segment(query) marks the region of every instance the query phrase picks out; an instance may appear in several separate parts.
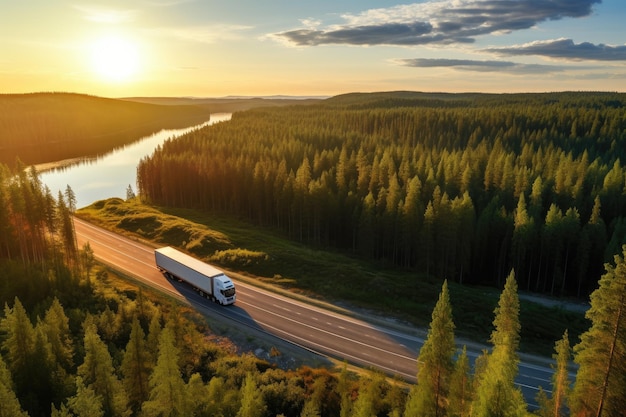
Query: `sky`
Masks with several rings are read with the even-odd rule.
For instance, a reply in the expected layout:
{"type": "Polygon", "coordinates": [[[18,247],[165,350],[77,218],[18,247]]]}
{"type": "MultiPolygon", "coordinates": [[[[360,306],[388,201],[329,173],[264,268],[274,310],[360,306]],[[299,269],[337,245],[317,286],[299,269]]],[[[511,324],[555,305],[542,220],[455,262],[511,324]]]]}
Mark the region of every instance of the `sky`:
{"type": "Polygon", "coordinates": [[[404,90],[432,92],[479,92],[502,93],[558,91],[626,91],[626,2],[622,0],[426,0],[422,1],[364,0],[124,0],[89,1],[67,0],[0,0],[0,93],[23,93],[49,91],[82,93],[106,97],[161,96],[221,97],[228,96],[331,96],[344,93],[404,90]]]}

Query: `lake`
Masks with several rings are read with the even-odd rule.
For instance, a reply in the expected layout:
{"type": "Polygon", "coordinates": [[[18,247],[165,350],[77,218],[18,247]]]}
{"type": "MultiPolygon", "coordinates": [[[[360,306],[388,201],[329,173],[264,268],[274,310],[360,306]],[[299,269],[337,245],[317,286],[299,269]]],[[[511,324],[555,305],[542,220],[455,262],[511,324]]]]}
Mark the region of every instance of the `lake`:
{"type": "Polygon", "coordinates": [[[62,168],[51,169],[40,172],[41,181],[50,188],[52,195],[56,198],[59,191],[64,192],[68,184],[76,194],[77,208],[86,206],[96,201],[112,197],[126,198],[126,192],[129,184],[136,194],[136,171],[139,161],[144,157],[152,154],[155,148],[163,143],[168,139],[177,137],[196,129],[219,122],[231,120],[231,113],[219,113],[210,115],[210,120],[202,124],[182,129],[165,129],[102,156],[96,157],[87,157],[62,168]]]}

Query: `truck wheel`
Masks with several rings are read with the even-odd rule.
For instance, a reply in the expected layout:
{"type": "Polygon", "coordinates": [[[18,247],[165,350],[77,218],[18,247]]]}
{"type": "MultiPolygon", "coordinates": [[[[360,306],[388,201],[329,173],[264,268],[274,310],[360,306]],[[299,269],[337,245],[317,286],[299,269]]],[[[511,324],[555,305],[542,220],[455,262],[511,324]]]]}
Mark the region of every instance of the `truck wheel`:
{"type": "Polygon", "coordinates": [[[198,292],[200,296],[204,298],[205,297],[205,293],[201,290],[198,291],[198,292]]]}

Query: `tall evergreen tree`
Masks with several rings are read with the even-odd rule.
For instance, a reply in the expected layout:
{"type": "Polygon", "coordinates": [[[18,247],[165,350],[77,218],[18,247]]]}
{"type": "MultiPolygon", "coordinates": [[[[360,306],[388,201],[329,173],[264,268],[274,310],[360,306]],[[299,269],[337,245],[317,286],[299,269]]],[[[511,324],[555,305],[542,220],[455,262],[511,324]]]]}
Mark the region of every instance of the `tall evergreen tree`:
{"type": "Polygon", "coordinates": [[[448,416],[453,417],[468,417],[469,415],[473,391],[472,387],[473,383],[470,372],[470,365],[466,347],[465,345],[462,351],[455,362],[455,366],[450,378],[449,402],[448,409],[448,416]]]}
{"type": "Polygon", "coordinates": [[[326,382],[324,378],[319,377],[314,381],[311,394],[306,400],[303,407],[300,417],[321,417],[322,403],[324,393],[326,386],[326,382]]]}
{"type": "Polygon", "coordinates": [[[180,352],[175,344],[174,333],[169,325],[162,330],[159,339],[159,353],[157,363],[150,377],[149,383],[150,389],[150,396],[148,401],[143,404],[142,411],[146,416],[183,417],[189,414],[191,404],[186,397],[185,392],[185,383],[181,375],[181,371],[178,363],[180,352]]]}
{"type": "Polygon", "coordinates": [[[245,378],[241,390],[241,405],[235,417],[261,417],[265,415],[266,407],[261,391],[257,389],[257,385],[254,373],[248,373],[245,378]]]}
{"type": "Polygon", "coordinates": [[[377,416],[381,410],[382,388],[384,381],[384,376],[379,373],[373,373],[370,378],[364,381],[364,378],[361,379],[361,387],[357,398],[353,406],[352,417],[368,417],[377,416]]]}
{"type": "Polygon", "coordinates": [[[48,342],[50,343],[53,355],[57,364],[67,371],[70,371],[73,366],[73,358],[74,350],[69,323],[69,319],[66,315],[62,305],[56,297],[55,297],[50,307],[46,312],[44,318],[43,323],[48,342]]]}
{"type": "Polygon", "coordinates": [[[454,341],[454,324],[452,318],[452,311],[450,303],[447,281],[444,281],[440,295],[432,314],[432,319],[426,339],[421,349],[417,360],[418,364],[417,382],[414,386],[407,402],[405,414],[429,417],[432,416],[437,417],[446,415],[448,400],[450,377],[454,368],[454,354],[456,349],[454,341]]]}
{"type": "Polygon", "coordinates": [[[19,402],[13,389],[13,383],[10,372],[5,363],[1,355],[0,356],[0,417],[28,417],[27,413],[23,411],[19,402]]]}
{"type": "Polygon", "coordinates": [[[97,394],[94,390],[85,385],[82,378],[79,375],[76,379],[77,393],[68,400],[68,405],[76,417],[103,417],[105,414],[103,407],[103,400],[102,396],[97,394]]]}
{"type": "Polygon", "coordinates": [[[7,353],[7,357],[10,368],[14,378],[21,379],[20,375],[24,373],[31,358],[35,340],[35,330],[20,300],[16,296],[12,309],[5,305],[4,310],[4,316],[0,321],[0,330],[6,335],[2,343],[2,347],[7,353]]]}
{"type": "Polygon", "coordinates": [[[83,362],[78,368],[78,374],[82,379],[87,388],[93,390],[95,394],[102,397],[102,402],[104,415],[108,417],[115,417],[128,415],[126,394],[120,381],[115,374],[115,370],[113,366],[112,359],[107,347],[101,339],[97,332],[96,327],[92,320],[87,319],[84,328],[85,333],[84,340],[85,357],[83,362]]]}
{"type": "Polygon", "coordinates": [[[493,346],[493,350],[487,357],[487,362],[485,368],[480,374],[472,406],[471,417],[510,417],[526,415],[526,404],[520,389],[515,386],[514,380],[518,372],[518,356],[516,351],[519,345],[520,332],[519,311],[519,301],[517,293],[517,285],[514,272],[511,272],[507,278],[505,286],[495,310],[494,327],[490,340],[493,346]]]}
{"type": "Polygon", "coordinates": [[[142,403],[148,399],[149,389],[149,378],[152,367],[149,352],[146,348],[145,343],[145,336],[137,317],[133,318],[130,338],[127,344],[121,366],[121,370],[124,377],[123,382],[129,401],[131,408],[136,411],[140,409],[142,403]]]}
{"type": "Polygon", "coordinates": [[[551,398],[548,398],[545,392],[541,389],[538,395],[538,403],[540,407],[536,413],[542,417],[559,417],[567,415],[566,406],[568,400],[570,389],[569,371],[568,368],[571,355],[571,350],[567,329],[562,338],[555,345],[555,352],[552,359],[555,359],[554,372],[552,376],[552,393],[551,398]]]}
{"type": "Polygon", "coordinates": [[[579,417],[605,417],[621,415],[626,408],[626,244],[621,256],[616,255],[614,259],[615,265],[605,264],[606,271],[599,283],[599,288],[591,294],[591,306],[585,315],[591,322],[591,328],[581,336],[581,342],[575,346],[574,360],[579,365],[570,406],[572,415],[579,417]]]}
{"type": "Polygon", "coordinates": [[[346,363],[344,363],[340,374],[338,380],[336,389],[338,394],[340,398],[340,417],[350,417],[352,413],[352,407],[353,403],[352,398],[352,390],[351,383],[348,372],[346,363]]]}

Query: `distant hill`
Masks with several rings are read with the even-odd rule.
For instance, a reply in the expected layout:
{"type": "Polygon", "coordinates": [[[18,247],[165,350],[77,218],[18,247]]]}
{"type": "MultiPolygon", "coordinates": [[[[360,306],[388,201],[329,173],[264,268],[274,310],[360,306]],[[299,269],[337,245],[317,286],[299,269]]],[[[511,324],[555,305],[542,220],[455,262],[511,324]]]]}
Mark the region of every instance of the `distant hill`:
{"type": "Polygon", "coordinates": [[[325,104],[348,108],[384,108],[407,107],[447,108],[464,107],[500,107],[504,105],[541,105],[558,104],[564,107],[603,108],[616,108],[624,106],[624,94],[609,92],[559,92],[537,93],[496,94],[486,93],[450,93],[399,91],[390,91],[388,92],[358,93],[348,93],[335,96],[325,100],[325,104]]]}
{"type": "Polygon", "coordinates": [[[17,158],[28,165],[102,153],[164,128],[181,128],[200,123],[209,119],[210,111],[207,107],[191,105],[162,105],[68,93],[34,93],[32,94],[8,94],[0,95],[0,162],[13,167],[17,158]]]}
{"type": "Polygon", "coordinates": [[[172,97],[130,97],[121,99],[136,102],[164,105],[189,105],[200,106],[213,113],[218,112],[225,112],[229,113],[262,107],[272,107],[294,105],[311,104],[321,101],[323,97],[300,97],[280,96],[258,97],[232,96],[217,98],[172,97]]]}

